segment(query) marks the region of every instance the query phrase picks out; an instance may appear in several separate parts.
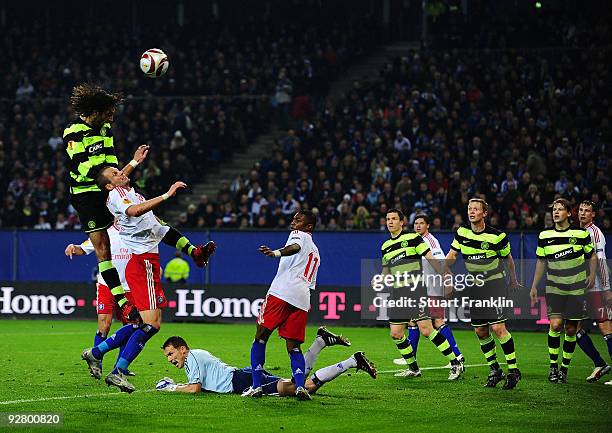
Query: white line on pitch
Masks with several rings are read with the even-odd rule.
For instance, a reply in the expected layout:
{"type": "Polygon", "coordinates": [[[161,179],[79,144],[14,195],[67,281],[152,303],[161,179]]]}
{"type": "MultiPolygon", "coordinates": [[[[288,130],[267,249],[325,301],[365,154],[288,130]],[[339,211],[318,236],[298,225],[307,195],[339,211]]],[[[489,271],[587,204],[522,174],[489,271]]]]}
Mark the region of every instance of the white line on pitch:
{"type": "MultiPolygon", "coordinates": [[[[58,400],[63,400],[83,398],[102,397],[106,397],[124,395],[127,393],[120,392],[115,393],[109,393],[87,394],[83,395],[63,396],[48,397],[44,398],[32,399],[24,399],[9,401],[0,401],[0,405],[4,405],[26,403],[40,402],[58,400]]],[[[144,393],[153,392],[156,390],[145,390],[141,391],[134,391],[137,393],[144,393]]]]}
{"type": "MultiPolygon", "coordinates": [[[[446,369],[450,366],[446,365],[445,366],[427,367],[421,367],[420,370],[431,370],[446,369]]],[[[388,373],[396,373],[401,372],[406,370],[404,369],[398,369],[396,370],[377,371],[382,374],[388,373]]],[[[488,364],[484,363],[482,364],[478,364],[464,365],[465,368],[488,366],[488,364]]],[[[502,361],[501,365],[506,365],[502,361]]]]}

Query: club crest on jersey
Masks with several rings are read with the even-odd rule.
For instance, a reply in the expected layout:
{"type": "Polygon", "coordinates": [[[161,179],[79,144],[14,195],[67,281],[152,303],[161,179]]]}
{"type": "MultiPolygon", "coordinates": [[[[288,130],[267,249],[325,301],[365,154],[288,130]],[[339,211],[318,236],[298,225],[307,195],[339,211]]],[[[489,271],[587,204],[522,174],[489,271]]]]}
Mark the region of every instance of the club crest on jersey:
{"type": "Polygon", "coordinates": [[[88,228],[92,229],[96,227],[96,225],[95,221],[92,220],[87,223],[88,228]]]}
{"type": "Polygon", "coordinates": [[[481,244],[481,249],[485,250],[489,249],[490,244],[486,241],[483,241],[481,244]]]}
{"type": "Polygon", "coordinates": [[[129,199],[128,198],[124,198],[123,201],[124,204],[129,204],[131,203],[129,199]]]}
{"type": "Polygon", "coordinates": [[[577,239],[575,237],[571,237],[569,240],[569,243],[573,245],[575,245],[577,243],[577,239]]]}
{"type": "Polygon", "coordinates": [[[408,246],[408,242],[409,241],[405,240],[401,242],[401,246],[402,248],[406,248],[408,246]]]}

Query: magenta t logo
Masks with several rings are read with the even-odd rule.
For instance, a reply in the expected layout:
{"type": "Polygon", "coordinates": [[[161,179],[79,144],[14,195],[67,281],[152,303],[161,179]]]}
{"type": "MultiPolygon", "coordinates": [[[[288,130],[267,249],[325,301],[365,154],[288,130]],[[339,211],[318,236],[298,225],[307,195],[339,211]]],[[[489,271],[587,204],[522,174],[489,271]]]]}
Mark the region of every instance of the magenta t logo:
{"type": "Polygon", "coordinates": [[[340,312],[345,310],[346,294],[343,292],[319,292],[319,310],[327,312],[323,319],[328,319],[337,320],[342,317],[336,312],[340,311],[340,312]]]}

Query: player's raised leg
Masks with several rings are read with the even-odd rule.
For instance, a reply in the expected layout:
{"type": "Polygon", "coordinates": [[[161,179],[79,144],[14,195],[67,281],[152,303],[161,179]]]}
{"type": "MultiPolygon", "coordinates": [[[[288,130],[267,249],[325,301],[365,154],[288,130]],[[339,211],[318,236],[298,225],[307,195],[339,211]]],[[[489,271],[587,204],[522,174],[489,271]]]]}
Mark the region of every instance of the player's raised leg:
{"type": "Polygon", "coordinates": [[[316,338],[314,340],[304,356],[306,369],[305,372],[305,376],[308,376],[312,370],[315,363],[319,355],[323,348],[336,345],[348,346],[352,345],[347,338],[342,335],[337,335],[329,331],[323,325],[318,329],[316,338]]]}
{"type": "Polygon", "coordinates": [[[216,248],[216,244],[212,241],[210,241],[205,244],[194,246],[184,235],[174,228],[170,226],[170,229],[162,239],[163,242],[172,247],[183,252],[193,259],[195,264],[199,267],[203,267],[207,265],[211,255],[213,254],[216,248]]]}
{"type": "MultiPolygon", "coordinates": [[[[367,359],[364,352],[356,352],[350,357],[344,360],[329,366],[317,370],[305,383],[305,388],[309,395],[314,393],[325,384],[335,379],[350,369],[354,367],[357,371],[362,370],[369,374],[375,380],[377,376],[377,372],[373,363],[367,359]]],[[[290,380],[282,379],[277,383],[278,395],[285,396],[298,395],[296,391],[297,387],[295,383],[290,380]]]]}
{"type": "Polygon", "coordinates": [[[129,303],[125,295],[125,290],[121,284],[119,275],[111,260],[111,249],[109,236],[106,229],[88,233],[90,239],[95,250],[98,260],[98,269],[107,286],[110,290],[116,302],[120,309],[124,310],[124,315],[131,320],[138,320],[138,312],[136,308],[129,303]]]}

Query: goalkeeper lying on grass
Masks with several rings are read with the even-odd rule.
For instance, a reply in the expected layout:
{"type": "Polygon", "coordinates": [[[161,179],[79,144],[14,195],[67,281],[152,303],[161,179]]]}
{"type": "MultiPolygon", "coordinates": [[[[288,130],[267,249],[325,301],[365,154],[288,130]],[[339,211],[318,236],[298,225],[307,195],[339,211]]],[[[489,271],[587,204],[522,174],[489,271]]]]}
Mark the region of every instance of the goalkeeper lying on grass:
{"type": "MultiPolygon", "coordinates": [[[[185,368],[188,384],[176,384],[171,378],[163,378],[157,384],[156,389],[160,391],[168,391],[194,393],[205,391],[221,393],[234,393],[241,394],[252,385],[251,367],[240,369],[229,366],[207,351],[198,349],[190,349],[184,339],[178,336],[174,336],[167,339],[162,348],[168,361],[178,368],[185,368]]],[[[376,378],[376,370],[374,366],[365,356],[363,352],[356,352],[345,360],[318,370],[306,381],[306,387],[310,393],[314,393],[324,384],[334,379],[349,369],[353,368],[366,371],[372,378],[376,378]]],[[[305,355],[306,365],[305,375],[310,374],[319,354],[324,347],[336,345],[350,346],[350,342],[345,337],[336,335],[322,327],[317,331],[317,336],[305,355]]],[[[263,393],[268,395],[295,396],[295,384],[289,379],[280,378],[264,371],[263,382],[263,393]]]]}

